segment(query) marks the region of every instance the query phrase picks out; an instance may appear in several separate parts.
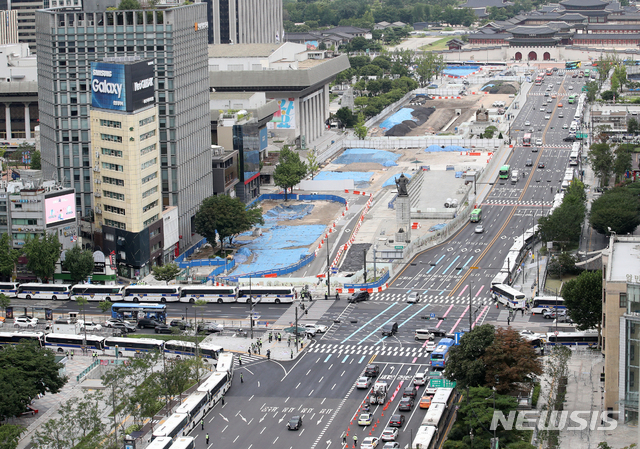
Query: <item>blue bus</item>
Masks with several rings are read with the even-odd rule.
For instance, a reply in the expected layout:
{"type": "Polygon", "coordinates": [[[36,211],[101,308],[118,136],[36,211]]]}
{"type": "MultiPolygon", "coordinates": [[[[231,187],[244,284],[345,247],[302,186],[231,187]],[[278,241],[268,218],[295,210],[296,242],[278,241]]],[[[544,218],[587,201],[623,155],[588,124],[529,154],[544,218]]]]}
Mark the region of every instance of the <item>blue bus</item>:
{"type": "Polygon", "coordinates": [[[430,360],[432,367],[444,368],[448,357],[448,353],[450,348],[455,344],[454,340],[449,338],[442,338],[438,343],[436,349],[432,352],[430,360]]]}
{"type": "Polygon", "coordinates": [[[154,318],[163,323],[166,321],[166,310],[167,308],[165,304],[150,304],[128,303],[121,302],[112,304],[112,317],[120,319],[129,319],[137,321],[142,318],[154,318]]]}

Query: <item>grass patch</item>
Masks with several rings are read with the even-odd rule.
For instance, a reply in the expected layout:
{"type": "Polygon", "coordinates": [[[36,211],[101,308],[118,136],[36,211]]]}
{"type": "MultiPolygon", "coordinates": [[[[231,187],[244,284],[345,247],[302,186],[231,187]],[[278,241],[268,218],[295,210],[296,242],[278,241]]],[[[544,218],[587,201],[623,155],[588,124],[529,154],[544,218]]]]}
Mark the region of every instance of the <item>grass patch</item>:
{"type": "Polygon", "coordinates": [[[431,51],[437,51],[448,50],[448,46],[446,44],[449,40],[454,39],[461,39],[461,35],[452,35],[440,39],[430,44],[420,47],[420,50],[431,51]]]}
{"type": "MultiPolygon", "coordinates": [[[[532,396],[532,407],[536,407],[538,402],[541,390],[541,386],[538,382],[534,387],[533,393],[532,396]]],[[[531,439],[527,440],[530,441],[530,440],[531,439]]]]}

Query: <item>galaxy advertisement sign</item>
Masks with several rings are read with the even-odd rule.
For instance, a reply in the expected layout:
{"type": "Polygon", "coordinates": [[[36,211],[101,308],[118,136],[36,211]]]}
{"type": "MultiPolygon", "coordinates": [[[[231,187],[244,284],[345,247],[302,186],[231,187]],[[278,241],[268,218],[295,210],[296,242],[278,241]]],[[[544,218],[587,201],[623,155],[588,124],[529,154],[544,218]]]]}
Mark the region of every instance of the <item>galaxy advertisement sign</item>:
{"type": "Polygon", "coordinates": [[[49,196],[45,197],[45,223],[47,227],[60,224],[64,222],[76,221],[75,204],[75,193],[64,193],[64,194],[49,196]]]}
{"type": "Polygon", "coordinates": [[[131,112],[145,107],[155,103],[154,88],[154,70],[153,61],[142,61],[134,63],[119,63],[91,62],[91,79],[92,107],[96,108],[131,112]]]}

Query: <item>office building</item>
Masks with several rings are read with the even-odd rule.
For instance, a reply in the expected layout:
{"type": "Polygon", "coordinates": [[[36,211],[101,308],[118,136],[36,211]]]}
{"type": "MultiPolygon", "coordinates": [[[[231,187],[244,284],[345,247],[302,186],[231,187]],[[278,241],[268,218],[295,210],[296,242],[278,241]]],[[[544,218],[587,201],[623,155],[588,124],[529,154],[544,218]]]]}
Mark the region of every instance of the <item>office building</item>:
{"type": "Polygon", "coordinates": [[[18,24],[17,11],[13,10],[8,10],[4,9],[0,10],[0,45],[10,44],[14,44],[19,42],[18,37],[18,24]]]}
{"type": "Polygon", "coordinates": [[[35,55],[31,54],[27,43],[21,44],[10,44],[0,45],[0,102],[4,107],[0,107],[0,136],[6,143],[8,149],[15,149],[22,143],[34,144],[34,129],[38,122],[37,71],[37,63],[35,55]]]}
{"type": "Polygon", "coordinates": [[[89,108],[93,87],[91,81],[91,62],[103,62],[105,57],[135,56],[155,62],[154,84],[156,93],[160,175],[162,194],[162,207],[177,206],[180,238],[178,251],[189,246],[195,237],[193,219],[201,202],[212,194],[210,115],[208,100],[209,86],[207,63],[206,5],[201,3],[189,4],[178,3],[139,11],[101,10],[78,10],[65,8],[41,10],[36,13],[38,54],[38,91],[43,172],[57,177],[63,185],[76,187],[76,208],[85,217],[92,217],[94,210],[91,156],[100,150],[100,142],[92,141],[89,108]]]}
{"type": "Polygon", "coordinates": [[[241,44],[274,43],[280,42],[283,36],[283,0],[204,0],[207,5],[208,33],[208,43],[213,44],[241,44]]]}

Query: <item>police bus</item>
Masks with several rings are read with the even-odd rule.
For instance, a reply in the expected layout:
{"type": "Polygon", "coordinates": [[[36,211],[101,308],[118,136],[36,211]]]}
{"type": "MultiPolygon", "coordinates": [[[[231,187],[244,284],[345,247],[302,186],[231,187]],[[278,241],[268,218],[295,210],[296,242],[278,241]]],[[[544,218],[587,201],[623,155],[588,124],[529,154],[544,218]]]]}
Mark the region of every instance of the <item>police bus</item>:
{"type": "Polygon", "coordinates": [[[69,285],[59,284],[26,283],[20,285],[18,289],[17,298],[30,300],[31,299],[58,300],[70,300],[70,290],[69,285]]]}
{"type": "Polygon", "coordinates": [[[192,285],[181,287],[180,296],[180,301],[183,302],[194,303],[199,300],[203,300],[207,302],[216,302],[219,304],[226,302],[236,302],[237,298],[237,288],[233,286],[221,286],[192,285]]]}
{"type": "Polygon", "coordinates": [[[505,284],[495,284],[491,286],[491,290],[492,296],[494,300],[507,306],[512,309],[523,309],[525,306],[525,295],[521,292],[505,284]]]}

